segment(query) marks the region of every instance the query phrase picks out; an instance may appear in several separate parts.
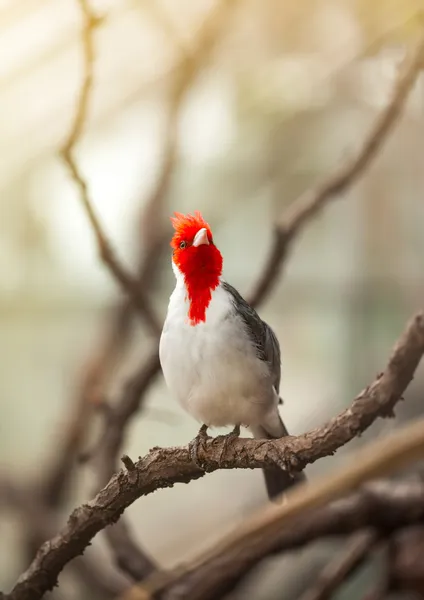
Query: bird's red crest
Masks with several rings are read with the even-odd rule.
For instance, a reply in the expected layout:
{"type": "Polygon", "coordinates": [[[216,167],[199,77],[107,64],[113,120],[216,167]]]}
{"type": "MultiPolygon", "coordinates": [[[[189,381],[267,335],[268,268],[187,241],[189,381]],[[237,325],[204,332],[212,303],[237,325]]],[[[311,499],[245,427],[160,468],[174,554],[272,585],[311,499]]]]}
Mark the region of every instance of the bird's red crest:
{"type": "Polygon", "coordinates": [[[190,303],[188,317],[191,324],[195,325],[206,320],[206,311],[212,298],[212,292],[219,284],[223,262],[221,254],[214,244],[210,226],[203,218],[199,211],[195,211],[194,215],[188,214],[174,213],[176,217],[171,217],[171,221],[175,230],[171,243],[173,250],[173,260],[184,278],[188,298],[190,303]],[[206,229],[207,243],[199,245],[193,245],[194,238],[201,229],[206,229]]]}
{"type": "Polygon", "coordinates": [[[209,239],[212,240],[212,233],[209,225],[203,218],[200,211],[195,211],[193,215],[189,214],[185,215],[181,213],[177,212],[174,213],[175,217],[171,217],[171,221],[175,230],[175,233],[171,241],[171,246],[174,250],[178,248],[183,241],[191,244],[196,234],[200,229],[205,228],[207,229],[209,239]]]}

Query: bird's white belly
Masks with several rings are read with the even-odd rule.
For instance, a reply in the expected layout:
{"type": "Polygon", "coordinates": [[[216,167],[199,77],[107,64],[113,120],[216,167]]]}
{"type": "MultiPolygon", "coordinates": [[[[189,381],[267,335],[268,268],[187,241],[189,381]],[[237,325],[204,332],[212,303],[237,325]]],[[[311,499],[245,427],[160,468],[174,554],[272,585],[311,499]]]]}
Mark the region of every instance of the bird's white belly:
{"type": "Polygon", "coordinates": [[[269,379],[268,366],[258,359],[250,342],[239,322],[224,318],[224,311],[221,315],[216,304],[204,323],[193,326],[188,324],[185,316],[171,310],[164,328],[160,346],[160,355],[163,372],[168,386],[186,411],[201,423],[218,427],[237,424],[250,425],[261,422],[274,402],[274,395],[269,379]]]}

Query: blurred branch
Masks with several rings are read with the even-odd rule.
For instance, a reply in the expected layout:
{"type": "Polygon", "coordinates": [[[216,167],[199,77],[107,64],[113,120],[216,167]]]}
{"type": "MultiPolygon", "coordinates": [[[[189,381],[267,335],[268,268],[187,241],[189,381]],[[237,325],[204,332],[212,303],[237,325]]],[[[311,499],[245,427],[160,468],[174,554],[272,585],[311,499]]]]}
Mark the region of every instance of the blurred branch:
{"type": "MultiPolygon", "coordinates": [[[[25,564],[31,561],[42,543],[53,536],[57,530],[59,519],[57,514],[52,511],[50,506],[40,502],[37,495],[32,488],[32,486],[22,485],[10,478],[2,477],[0,481],[0,508],[5,506],[17,513],[25,532],[27,551],[25,558],[25,564]]],[[[125,586],[109,568],[91,554],[86,554],[69,563],[69,568],[75,578],[91,593],[106,600],[110,598],[111,600],[124,591],[125,586]]]]}
{"type": "MultiPolygon", "coordinates": [[[[219,597],[220,590],[232,588],[246,571],[270,553],[300,546],[324,535],[345,535],[366,527],[379,527],[383,532],[424,519],[424,487],[422,482],[395,487],[394,482],[373,484],[372,489],[379,491],[376,502],[370,502],[372,495],[368,487],[358,495],[329,505],[328,500],[337,499],[371,478],[386,475],[422,457],[424,453],[424,422],[420,421],[404,428],[392,436],[369,444],[356,454],[350,466],[345,466],[315,485],[301,486],[289,494],[289,500],[286,504],[268,506],[246,521],[229,537],[187,568],[182,568],[170,573],[159,573],[140,587],[140,598],[153,598],[161,590],[160,599],[177,598],[206,600],[219,597]],[[208,593],[202,588],[208,574],[214,576],[209,578],[208,593]],[[185,581],[183,596],[179,595],[181,581],[185,581]],[[196,588],[200,584],[204,595],[197,595],[196,588]],[[186,586],[188,579],[190,594],[186,586]]],[[[95,534],[115,520],[138,496],[154,490],[145,488],[138,463],[133,470],[117,473],[103,490],[91,501],[74,510],[63,530],[55,537],[42,545],[30,567],[19,579],[11,593],[4,597],[8,600],[37,600],[55,585],[59,573],[68,562],[83,552],[95,534]]],[[[145,473],[150,468],[146,464],[145,473]]]]}
{"type": "MultiPolygon", "coordinates": [[[[397,348],[387,371],[356,399],[350,409],[324,427],[295,438],[289,438],[283,443],[266,442],[256,449],[250,445],[255,440],[239,440],[227,446],[223,439],[209,440],[200,454],[207,471],[223,468],[247,468],[275,464],[294,470],[332,452],[370,425],[377,416],[388,416],[415,368],[412,351],[409,372],[397,348]],[[311,443],[314,447],[315,455],[311,455],[311,443]],[[396,360],[401,363],[396,373],[396,360]]],[[[117,519],[122,511],[139,496],[180,481],[188,481],[202,476],[204,472],[191,463],[186,449],[155,449],[146,457],[138,461],[128,473],[118,473],[100,494],[98,498],[123,476],[130,487],[136,485],[135,495],[127,494],[125,487],[117,490],[117,497],[107,496],[104,504],[87,505],[74,512],[62,537],[55,538],[57,544],[44,545],[27,573],[21,578],[10,597],[15,599],[38,598],[51,586],[64,564],[81,551],[98,530],[117,519]]],[[[416,77],[423,52],[422,43],[397,84],[392,101],[377,121],[358,156],[315,190],[308,192],[290,207],[286,218],[277,225],[276,244],[267,267],[254,292],[252,302],[258,304],[269,292],[287,255],[290,243],[303,227],[334,195],[347,189],[360,175],[375,155],[397,118],[416,77]]],[[[73,156],[74,149],[80,138],[87,118],[88,105],[93,82],[93,65],[94,61],[93,32],[101,21],[92,14],[87,0],[79,0],[84,17],[83,41],[85,71],[72,127],[62,151],[62,155],[80,192],[80,198],[96,237],[100,255],[128,296],[130,302],[146,319],[153,333],[158,337],[159,329],[156,317],[141,291],[148,287],[142,283],[151,278],[153,249],[163,242],[162,234],[154,237],[140,264],[138,279],[133,278],[120,263],[104,233],[90,199],[87,184],[80,172],[73,156]]],[[[199,34],[204,50],[196,48],[192,55],[184,56],[171,85],[168,109],[167,133],[162,166],[156,187],[149,200],[144,214],[146,231],[156,231],[151,225],[158,218],[157,203],[164,198],[175,162],[177,142],[176,132],[180,105],[195,76],[213,45],[223,13],[221,9],[233,3],[223,0],[199,34]]],[[[107,413],[107,425],[101,446],[99,478],[103,486],[114,471],[116,459],[122,445],[127,424],[138,409],[143,395],[159,370],[156,344],[143,367],[129,383],[118,405],[107,413]]],[[[109,358],[113,361],[116,348],[107,344],[87,372],[87,385],[83,392],[62,453],[45,486],[47,504],[57,505],[71,466],[70,461],[80,443],[86,413],[82,399],[95,398],[109,358]]],[[[124,523],[107,530],[117,564],[137,580],[147,575],[154,565],[136,545],[124,523]]],[[[112,333],[125,321],[127,334],[130,303],[124,303],[118,313],[112,333]]]]}
{"type": "Polygon", "coordinates": [[[117,524],[106,529],[105,533],[117,567],[127,575],[134,581],[140,581],[152,574],[157,568],[157,566],[151,557],[143,550],[139,547],[138,543],[134,538],[131,528],[122,517],[117,524]]]}
{"type": "Polygon", "coordinates": [[[109,331],[103,343],[84,366],[81,380],[71,409],[71,413],[57,438],[57,444],[51,458],[51,463],[42,474],[42,480],[39,487],[42,500],[51,508],[58,508],[62,501],[77,462],[86,433],[90,425],[92,417],[103,401],[101,390],[103,380],[111,370],[113,366],[122,352],[122,348],[127,329],[119,312],[112,321],[109,331]]]}
{"type": "Polygon", "coordinates": [[[390,548],[388,564],[388,587],[392,590],[404,590],[414,594],[419,598],[424,597],[424,571],[423,567],[424,549],[424,524],[406,528],[396,534],[390,544],[390,548]]]}
{"type": "MultiPolygon", "coordinates": [[[[182,104],[200,69],[205,63],[221,32],[228,10],[234,8],[234,1],[228,0],[220,0],[216,5],[200,30],[192,54],[184,56],[185,68],[181,70],[171,84],[168,113],[168,134],[165,155],[167,159],[164,163],[161,180],[161,186],[151,198],[148,207],[148,215],[152,214],[157,201],[157,196],[163,197],[162,186],[167,184],[176,149],[176,134],[178,119],[182,104]]],[[[126,425],[139,408],[140,401],[147,388],[160,370],[158,352],[159,334],[151,353],[133,378],[129,380],[120,400],[110,414],[102,443],[102,461],[105,465],[100,480],[105,484],[116,468],[116,461],[124,438],[126,425]]],[[[150,261],[146,261],[144,266],[146,270],[150,261]]]]}
{"type": "MultiPolygon", "coordinates": [[[[144,286],[150,283],[158,259],[160,247],[164,241],[165,233],[159,222],[163,202],[170,183],[177,155],[179,117],[186,97],[201,70],[207,63],[211,52],[220,38],[230,10],[234,10],[235,4],[234,0],[218,0],[196,35],[191,52],[182,51],[180,66],[171,79],[166,111],[165,139],[162,165],[156,186],[149,199],[144,211],[141,224],[149,236],[146,240],[147,250],[140,262],[139,281],[144,286]]],[[[160,371],[160,365],[158,353],[159,335],[158,335],[150,353],[138,371],[127,383],[119,401],[108,413],[96,458],[98,467],[98,485],[102,488],[117,469],[117,461],[126,433],[127,425],[139,409],[147,390],[160,371]]],[[[105,533],[117,565],[127,574],[135,580],[140,580],[148,575],[154,567],[153,562],[138,546],[124,520],[107,529],[105,533]]],[[[162,14],[154,13],[162,21],[162,14]]],[[[147,7],[152,10],[151,4],[147,7]]]]}
{"type": "Polygon", "coordinates": [[[380,575],[378,583],[373,587],[369,590],[366,593],[363,597],[363,600],[383,600],[391,598],[391,574],[390,570],[391,562],[391,549],[393,541],[392,537],[387,543],[384,552],[386,556],[386,564],[382,574],[380,575]]]}
{"type": "Polygon", "coordinates": [[[376,120],[357,155],[323,181],[317,186],[307,191],[291,204],[276,224],[274,234],[274,242],[265,266],[260,278],[251,294],[250,303],[256,305],[262,301],[268,296],[278,279],[279,274],[283,265],[287,259],[289,250],[293,241],[307,223],[321,211],[328,203],[339,195],[346,192],[359,178],[375,158],[399,118],[409,94],[413,87],[424,63],[424,34],[414,52],[405,62],[393,89],[391,100],[376,120]]]}
{"type": "Polygon", "coordinates": [[[126,269],[121,263],[106,236],[100,223],[99,219],[89,196],[88,185],[81,173],[73,155],[75,147],[79,140],[86,122],[89,102],[93,86],[93,78],[95,54],[94,50],[93,33],[95,29],[102,22],[91,10],[88,0],[79,0],[83,19],[82,39],[84,63],[84,74],[74,117],[70,131],[61,151],[62,158],[67,165],[72,177],[80,192],[79,197],[96,238],[99,253],[100,257],[118,282],[123,290],[127,294],[138,313],[142,316],[148,326],[155,335],[161,330],[155,315],[137,281],[126,269]]]}
{"type": "MultiPolygon", "coordinates": [[[[163,155],[158,177],[155,186],[142,211],[138,237],[144,242],[140,252],[138,275],[138,281],[141,289],[150,289],[160,255],[160,249],[165,239],[162,215],[164,202],[174,168],[177,152],[177,131],[178,113],[175,105],[171,103],[166,125],[163,155]]],[[[139,408],[141,401],[149,386],[160,371],[160,365],[158,355],[158,334],[153,348],[141,368],[127,384],[121,400],[105,414],[104,431],[99,443],[98,452],[98,484],[101,488],[116,469],[116,460],[125,436],[126,425],[139,408]]],[[[123,571],[134,579],[139,580],[151,573],[155,566],[144,550],[138,546],[124,520],[122,519],[118,524],[107,529],[105,533],[116,564],[123,571]]],[[[132,307],[130,302],[124,300],[116,309],[114,323],[110,331],[103,356],[103,362],[108,363],[108,355],[113,356],[113,339],[118,336],[122,346],[127,342],[131,328],[132,307]]],[[[103,370],[98,373],[96,386],[101,387],[103,370]]]]}
{"type": "MultiPolygon", "coordinates": [[[[115,406],[107,416],[104,430],[97,456],[98,486],[103,487],[117,469],[116,459],[123,444],[128,423],[139,407],[141,400],[145,395],[160,369],[158,350],[156,345],[140,369],[127,383],[121,401],[115,406]]],[[[155,565],[152,559],[138,545],[124,519],[122,518],[117,524],[106,529],[105,534],[116,564],[120,569],[136,581],[142,580],[155,570],[155,565]]]]}
{"type": "Polygon", "coordinates": [[[98,453],[98,478],[101,485],[105,485],[116,470],[116,459],[121,449],[126,432],[126,427],[129,421],[139,407],[140,400],[147,391],[160,367],[158,352],[156,345],[148,358],[143,364],[143,366],[125,385],[121,400],[115,407],[111,408],[106,417],[106,424],[98,453]]]}
{"type": "MultiPolygon", "coordinates": [[[[351,407],[324,426],[301,436],[284,438],[277,441],[241,439],[228,443],[224,436],[209,440],[201,451],[201,458],[207,471],[223,468],[252,468],[278,464],[289,470],[298,470],[324,456],[330,454],[369,426],[379,416],[389,416],[410,381],[424,351],[424,315],[420,313],[411,321],[395,347],[385,372],[355,399],[351,407]]],[[[155,448],[128,470],[118,472],[93,500],[74,510],[65,527],[56,537],[42,545],[29,568],[19,579],[11,593],[7,596],[8,600],[37,600],[56,584],[58,574],[68,562],[80,554],[99,531],[117,520],[125,509],[137,499],[158,489],[201,477],[205,473],[191,461],[189,448],[155,448]]],[[[245,549],[258,536],[267,540],[270,529],[292,522],[294,517],[348,492],[364,481],[373,477],[385,475],[424,455],[424,423],[420,421],[392,436],[369,445],[357,455],[357,459],[350,468],[344,466],[342,470],[313,486],[301,486],[287,496],[292,500],[282,506],[271,506],[246,522],[235,534],[205,557],[212,560],[223,552],[242,545],[245,549]]]]}
{"type": "Polygon", "coordinates": [[[167,40],[170,39],[173,45],[177,48],[179,55],[184,57],[188,52],[187,44],[180,34],[172,19],[165,8],[160,2],[151,2],[147,0],[142,3],[143,8],[147,14],[155,20],[163,31],[167,40]]]}
{"type": "Polygon", "coordinates": [[[322,571],[310,587],[298,600],[329,600],[337,589],[355,572],[358,567],[362,565],[370,553],[374,550],[376,543],[379,538],[374,531],[365,530],[354,535],[347,541],[343,550],[337,553],[335,557],[322,571]]]}
{"type": "MultiPolygon", "coordinates": [[[[191,568],[176,569],[167,582],[167,573],[158,574],[157,580],[146,581],[144,585],[136,586],[123,595],[123,600],[141,600],[157,598],[164,600],[218,600],[233,589],[238,582],[261,560],[267,556],[298,548],[323,537],[332,536],[342,536],[365,530],[371,535],[382,537],[389,536],[396,530],[412,523],[421,523],[424,518],[424,484],[422,480],[396,481],[374,481],[343,498],[302,513],[294,520],[297,505],[294,500],[281,507],[273,507],[261,512],[256,519],[258,523],[261,516],[267,521],[266,527],[249,527],[255,520],[251,519],[244,525],[225,544],[219,544],[217,550],[201,562],[196,561],[191,568]],[[247,535],[242,536],[242,531],[249,531],[247,535]]],[[[354,465],[349,471],[362,469],[354,465]]],[[[310,495],[317,486],[311,486],[310,495]]],[[[424,430],[421,424],[421,435],[424,430]]],[[[308,495],[307,489],[303,494],[308,495]]]]}

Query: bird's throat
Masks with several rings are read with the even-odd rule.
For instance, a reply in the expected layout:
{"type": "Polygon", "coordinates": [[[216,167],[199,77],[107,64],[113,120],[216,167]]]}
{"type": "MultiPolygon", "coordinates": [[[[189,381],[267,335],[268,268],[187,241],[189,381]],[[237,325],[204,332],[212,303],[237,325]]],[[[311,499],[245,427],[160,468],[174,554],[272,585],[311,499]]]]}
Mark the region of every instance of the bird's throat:
{"type": "Polygon", "coordinates": [[[219,278],[210,279],[204,278],[197,278],[192,281],[186,278],[185,283],[189,305],[188,316],[189,322],[192,327],[206,321],[206,313],[212,299],[212,294],[219,284],[219,278]]]}

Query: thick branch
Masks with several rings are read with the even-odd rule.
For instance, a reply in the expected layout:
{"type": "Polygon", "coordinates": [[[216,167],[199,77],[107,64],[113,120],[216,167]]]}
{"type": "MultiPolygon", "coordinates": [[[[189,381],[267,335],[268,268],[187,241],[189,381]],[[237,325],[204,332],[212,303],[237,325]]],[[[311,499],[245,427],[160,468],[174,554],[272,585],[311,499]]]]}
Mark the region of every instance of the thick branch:
{"type": "MultiPolygon", "coordinates": [[[[267,440],[237,439],[226,445],[222,436],[208,441],[201,455],[206,471],[213,471],[222,468],[252,468],[278,464],[289,470],[298,470],[322,457],[332,453],[370,425],[378,417],[390,415],[411,379],[424,351],[424,316],[421,312],[413,318],[395,347],[385,372],[353,401],[351,407],[324,426],[298,437],[283,438],[277,441],[267,440]]],[[[176,448],[153,448],[146,457],[138,460],[130,470],[118,472],[94,499],[73,512],[63,530],[54,538],[41,547],[29,569],[23,574],[7,600],[37,600],[56,583],[57,577],[64,565],[82,552],[97,532],[117,520],[124,510],[139,497],[159,489],[202,477],[205,472],[192,462],[188,447],[176,448]]],[[[365,450],[350,471],[344,466],[342,472],[325,482],[310,489],[294,491],[291,495],[293,499],[300,493],[297,500],[280,507],[272,507],[267,510],[265,520],[272,516],[274,525],[284,515],[286,523],[293,515],[293,505],[298,511],[318,505],[333,494],[349,490],[368,476],[375,476],[381,472],[387,473],[424,451],[424,425],[420,423],[408,432],[403,431],[390,439],[378,441],[365,450]]],[[[248,529],[238,533],[241,538],[249,537],[258,520],[261,529],[264,525],[264,518],[249,521],[248,529]]]]}
{"type": "Polygon", "coordinates": [[[292,243],[306,224],[322,210],[327,203],[346,191],[363,174],[365,170],[375,158],[400,116],[408,96],[414,85],[424,62],[424,35],[412,55],[405,61],[394,87],[391,100],[376,120],[357,155],[323,181],[316,187],[308,190],[290,205],[276,224],[274,235],[274,241],[267,262],[259,280],[254,289],[250,298],[250,302],[255,305],[263,301],[269,294],[278,279],[282,266],[286,260],[292,243]]]}

